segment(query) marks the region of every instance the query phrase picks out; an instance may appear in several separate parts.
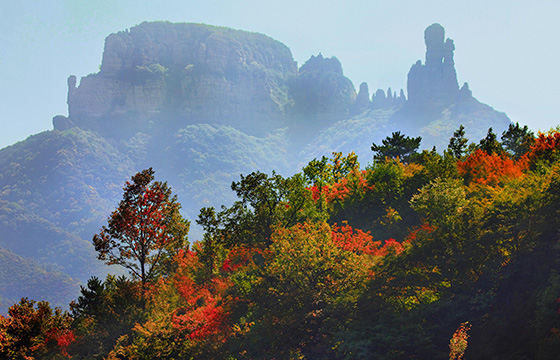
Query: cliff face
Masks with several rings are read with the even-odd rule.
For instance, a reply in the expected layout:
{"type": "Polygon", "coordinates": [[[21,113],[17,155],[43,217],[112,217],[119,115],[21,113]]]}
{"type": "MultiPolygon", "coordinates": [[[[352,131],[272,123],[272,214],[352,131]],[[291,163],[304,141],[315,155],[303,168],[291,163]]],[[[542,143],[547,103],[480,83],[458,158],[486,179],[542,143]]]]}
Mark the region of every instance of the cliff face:
{"type": "Polygon", "coordinates": [[[102,64],[99,73],[82,78],[78,87],[74,76],[69,77],[68,104],[70,121],[80,127],[96,129],[107,125],[103,119],[111,118],[111,122],[135,122],[135,126],[161,121],[176,122],[183,126],[192,123],[206,122],[226,124],[248,130],[256,128],[250,124],[266,122],[274,127],[282,124],[284,105],[288,102],[287,80],[296,75],[297,67],[289,49],[284,45],[264,35],[198,24],[177,24],[158,22],[141,24],[126,31],[111,35],[106,38],[102,64]]]}

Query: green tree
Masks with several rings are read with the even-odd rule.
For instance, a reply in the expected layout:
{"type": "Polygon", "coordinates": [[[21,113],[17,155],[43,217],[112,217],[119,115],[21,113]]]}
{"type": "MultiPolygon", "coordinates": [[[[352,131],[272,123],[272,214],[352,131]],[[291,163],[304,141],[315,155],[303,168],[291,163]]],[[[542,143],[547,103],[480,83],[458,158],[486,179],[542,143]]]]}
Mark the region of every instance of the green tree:
{"type": "Polygon", "coordinates": [[[497,135],[494,133],[492,128],[488,128],[488,132],[486,137],[480,141],[479,146],[480,149],[490,155],[494,154],[500,154],[504,151],[501,145],[498,141],[497,139],[497,135]]]}
{"type": "Polygon", "coordinates": [[[305,189],[303,176],[297,174],[289,178],[285,178],[273,172],[271,176],[260,172],[254,172],[246,176],[242,175],[240,181],[232,183],[232,189],[240,199],[228,208],[224,207],[218,212],[213,208],[205,208],[201,209],[197,223],[202,226],[209,237],[216,240],[212,240],[229,247],[244,245],[269,245],[273,225],[291,226],[308,214],[304,210],[306,203],[305,189]]]}
{"type": "Polygon", "coordinates": [[[452,138],[450,138],[448,149],[452,153],[455,158],[461,158],[465,154],[467,147],[468,140],[465,136],[465,129],[463,125],[460,125],[459,129],[455,131],[452,138]]]}
{"type": "Polygon", "coordinates": [[[393,134],[382,141],[382,145],[377,145],[373,143],[371,148],[374,153],[374,160],[382,160],[386,158],[398,158],[404,163],[408,163],[414,154],[416,154],[422,140],[421,136],[413,138],[405,136],[398,131],[391,133],[393,134]]]}
{"type": "Polygon", "coordinates": [[[73,320],[72,327],[78,339],[70,347],[69,352],[72,356],[81,359],[104,359],[120,337],[130,335],[135,324],[141,322],[145,316],[144,301],[140,284],[123,276],[117,277],[109,275],[104,283],[94,276],[88,281],[86,287],[81,286],[81,293],[77,300],[70,304],[73,320]]]}
{"type": "Polygon", "coordinates": [[[528,126],[520,127],[519,123],[514,124],[516,125],[510,124],[508,130],[503,132],[501,138],[503,147],[505,148],[507,152],[511,154],[514,158],[518,159],[522,156],[530,151],[531,147],[535,141],[535,137],[533,132],[529,130],[528,126]]]}
{"type": "Polygon", "coordinates": [[[411,197],[410,203],[412,208],[423,215],[433,224],[438,225],[448,223],[450,217],[456,216],[457,212],[461,210],[467,203],[465,190],[461,185],[460,179],[444,179],[438,178],[421,188],[419,192],[411,197]]]}
{"type": "Polygon", "coordinates": [[[355,301],[363,289],[368,269],[365,257],[342,249],[334,242],[331,227],[325,223],[314,224],[305,222],[289,228],[279,228],[272,234],[272,244],[269,248],[264,265],[255,269],[255,289],[251,296],[251,320],[256,323],[246,338],[246,344],[252,344],[247,349],[251,358],[297,358],[324,359],[333,357],[333,348],[330,341],[333,334],[355,308],[355,301]]]}
{"type": "Polygon", "coordinates": [[[123,198],[118,207],[111,215],[108,220],[108,225],[102,227],[101,232],[93,237],[93,242],[99,259],[104,261],[109,265],[118,264],[128,269],[133,277],[140,279],[143,290],[147,282],[162,274],[169,264],[168,260],[180,249],[187,245],[187,235],[190,223],[181,217],[179,211],[181,207],[177,200],[176,196],[172,196],[171,190],[165,182],[154,181],[154,171],[150,168],[138,173],[132,177],[132,182],[126,182],[123,198]]]}

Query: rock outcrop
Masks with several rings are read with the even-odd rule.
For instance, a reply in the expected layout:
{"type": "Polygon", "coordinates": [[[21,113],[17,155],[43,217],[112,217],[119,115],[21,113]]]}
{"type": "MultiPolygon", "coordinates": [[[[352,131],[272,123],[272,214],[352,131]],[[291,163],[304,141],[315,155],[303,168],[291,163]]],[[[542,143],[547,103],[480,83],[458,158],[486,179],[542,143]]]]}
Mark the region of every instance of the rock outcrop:
{"type": "Polygon", "coordinates": [[[290,83],[289,89],[291,98],[293,102],[291,110],[291,115],[298,117],[304,117],[307,119],[320,118],[323,123],[335,120],[340,120],[349,114],[356,101],[356,93],[353,83],[348,78],[344,76],[340,61],[336,57],[326,58],[321,53],[317,56],[313,56],[304,64],[300,67],[297,78],[293,79],[290,83]]]}
{"type": "Polygon", "coordinates": [[[140,127],[163,121],[177,123],[181,126],[200,122],[226,124],[249,131],[264,127],[280,125],[283,119],[285,105],[288,101],[287,80],[296,75],[297,66],[289,49],[284,45],[264,35],[199,24],[176,24],[164,22],[141,23],[130,30],[107,36],[100,72],[82,78],[78,87],[74,75],[68,79],[68,96],[69,118],[80,127],[97,129],[106,128],[108,120],[116,125],[140,127]]]}
{"type": "Polygon", "coordinates": [[[416,108],[437,107],[448,105],[456,101],[459,90],[453,56],[455,48],[453,40],[448,39],[444,41],[445,35],[445,29],[439,24],[433,24],[425,30],[424,36],[426,47],[426,54],[425,65],[419,61],[413,65],[409,72],[407,85],[409,106],[416,108]]]}
{"type": "Polygon", "coordinates": [[[353,108],[352,113],[354,115],[359,113],[363,111],[372,105],[372,100],[370,100],[369,90],[368,85],[365,81],[360,84],[358,95],[357,93],[356,101],[353,108]]]}
{"type": "Polygon", "coordinates": [[[423,136],[424,142],[438,145],[440,149],[445,146],[447,141],[454,131],[462,124],[467,130],[467,136],[476,139],[482,138],[489,127],[501,131],[506,129],[510,121],[506,114],[496,111],[491,107],[478,101],[472,94],[467,82],[459,89],[454,62],[454,54],[455,46],[453,40],[445,37],[445,29],[438,23],[429,26],[425,31],[424,36],[426,47],[425,65],[419,61],[411,67],[408,76],[408,99],[405,105],[393,115],[392,121],[404,127],[411,127],[419,135],[423,136]]]}
{"type": "Polygon", "coordinates": [[[450,138],[460,125],[464,125],[468,138],[475,142],[483,138],[490,126],[500,133],[508,127],[510,121],[506,114],[478,101],[473,95],[467,83],[459,88],[454,62],[455,45],[452,39],[445,39],[445,30],[440,24],[432,24],[425,30],[424,37],[426,46],[425,63],[419,61],[411,67],[408,77],[408,100],[402,89],[398,95],[390,89],[386,91],[379,89],[373,94],[371,104],[365,108],[363,98],[368,85],[362,84],[354,109],[353,116],[335,123],[320,133],[301,153],[309,158],[327,156],[333,151],[341,151],[345,153],[353,151],[367,160],[371,155],[371,143],[380,141],[391,132],[400,131],[410,136],[422,136],[422,147],[429,148],[436,146],[439,151],[443,151],[447,146],[450,138]]]}
{"type": "Polygon", "coordinates": [[[399,95],[398,95],[389,87],[386,94],[382,89],[378,89],[372,97],[372,109],[393,109],[397,110],[401,107],[406,103],[406,97],[403,90],[401,88],[399,95]]]}

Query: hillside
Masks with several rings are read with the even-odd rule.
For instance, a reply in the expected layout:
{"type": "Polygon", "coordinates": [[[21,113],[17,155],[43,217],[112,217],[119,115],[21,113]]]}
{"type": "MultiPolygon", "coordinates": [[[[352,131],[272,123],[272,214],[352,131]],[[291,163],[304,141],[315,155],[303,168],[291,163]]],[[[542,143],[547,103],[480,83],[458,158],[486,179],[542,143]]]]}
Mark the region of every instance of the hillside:
{"type": "MultiPolygon", "coordinates": [[[[228,188],[240,175],[257,171],[293,174],[313,158],[339,151],[357,151],[363,164],[371,160],[371,142],[378,142],[393,131],[400,130],[410,136],[423,136],[422,147],[444,149],[454,130],[464,123],[472,142],[482,139],[490,126],[499,134],[508,127],[507,116],[476,100],[466,85],[458,88],[453,59],[453,41],[446,39],[442,26],[435,24],[426,29],[427,61],[413,65],[409,74],[408,93],[378,90],[370,97],[367,84],[362,84],[357,93],[351,81],[343,75],[342,64],[334,57],[313,56],[298,68],[288,47],[265,35],[200,24],[179,24],[157,22],[141,24],[107,37],[100,71],[78,79],[74,74],[68,78],[68,114],[53,117],[53,130],[34,135],[25,140],[0,150],[0,203],[5,231],[0,236],[0,247],[45,266],[51,266],[84,284],[90,275],[104,275],[107,271],[95,258],[91,239],[117,204],[124,182],[141,169],[153,167],[158,179],[167,181],[182,203],[184,215],[193,222],[201,207],[231,204],[236,198],[228,188]]],[[[193,225],[191,240],[202,239],[202,229],[193,225]]],[[[7,288],[18,286],[14,281],[7,288]]]]}
{"type": "Polygon", "coordinates": [[[511,125],[500,143],[493,133],[477,144],[467,144],[459,133],[448,152],[419,151],[415,140],[411,150],[396,145],[377,148],[377,160],[363,168],[354,154],[312,160],[299,172],[289,177],[253,171],[231,185],[237,199],[230,207],[204,208],[196,221],[204,228],[204,238],[185,247],[186,220],[180,216],[169,188],[154,179],[152,168],[135,174],[123,191],[123,201],[94,243],[107,262],[116,262],[132,271],[129,277],[91,278],[71,304],[71,313],[52,310],[48,304],[23,300],[11,306],[7,317],[0,316],[0,357],[50,359],[69,357],[81,359],[356,359],[556,359],[560,346],[559,296],[560,130],[534,135],[528,128],[511,125]]]}

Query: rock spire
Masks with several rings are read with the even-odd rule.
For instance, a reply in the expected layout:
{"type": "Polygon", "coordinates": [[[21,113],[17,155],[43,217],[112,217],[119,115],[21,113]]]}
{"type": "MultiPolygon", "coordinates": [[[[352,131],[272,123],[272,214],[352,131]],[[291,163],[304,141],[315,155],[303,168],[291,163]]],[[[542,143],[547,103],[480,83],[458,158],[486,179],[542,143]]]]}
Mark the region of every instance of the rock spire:
{"type": "Polygon", "coordinates": [[[456,72],[454,65],[453,53],[455,49],[453,40],[448,38],[445,41],[445,29],[439,24],[435,23],[426,28],[424,35],[426,47],[426,52],[425,65],[419,61],[413,65],[408,75],[408,81],[407,86],[410,106],[419,107],[445,106],[456,101],[459,93],[459,89],[456,72]]]}

